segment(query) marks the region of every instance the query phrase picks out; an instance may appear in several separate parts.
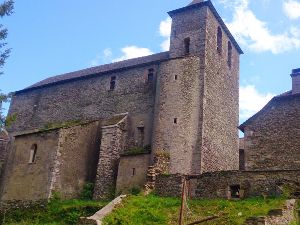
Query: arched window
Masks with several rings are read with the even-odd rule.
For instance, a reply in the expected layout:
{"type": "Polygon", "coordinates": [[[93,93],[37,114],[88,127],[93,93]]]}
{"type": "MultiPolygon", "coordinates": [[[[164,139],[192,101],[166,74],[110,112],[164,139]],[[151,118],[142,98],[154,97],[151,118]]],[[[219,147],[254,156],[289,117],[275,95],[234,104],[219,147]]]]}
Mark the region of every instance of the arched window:
{"type": "Polygon", "coordinates": [[[228,42],[228,57],[227,62],[229,67],[231,68],[232,62],[232,47],[231,42],[228,42]]]}
{"type": "Polygon", "coordinates": [[[37,144],[34,144],[31,146],[30,153],[29,163],[34,163],[36,159],[37,149],[37,144]]]}
{"type": "Polygon", "coordinates": [[[222,53],[222,31],[220,27],[218,27],[217,34],[217,49],[218,53],[222,53]]]}
{"type": "Polygon", "coordinates": [[[185,54],[186,55],[190,54],[190,38],[185,38],[184,40],[185,54]]]}

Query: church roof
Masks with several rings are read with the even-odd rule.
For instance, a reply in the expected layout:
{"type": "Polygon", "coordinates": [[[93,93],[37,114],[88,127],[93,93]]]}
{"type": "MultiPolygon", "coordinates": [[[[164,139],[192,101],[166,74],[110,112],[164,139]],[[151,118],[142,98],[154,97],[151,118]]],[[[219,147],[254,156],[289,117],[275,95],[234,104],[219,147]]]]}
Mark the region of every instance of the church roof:
{"type": "Polygon", "coordinates": [[[181,8],[168,12],[168,13],[171,17],[177,13],[181,12],[194,8],[208,6],[218,21],[222,28],[229,38],[239,53],[239,54],[243,54],[243,52],[242,50],[229,30],[220,16],[210,0],[205,0],[207,1],[201,0],[193,0],[188,6],[181,8]]]}
{"type": "Polygon", "coordinates": [[[77,71],[51,77],[34,84],[22,90],[16,92],[17,94],[31,90],[37,89],[55,84],[67,82],[71,80],[83,79],[92,76],[98,76],[107,73],[120,70],[126,69],[140,65],[144,65],[152,63],[169,59],[169,52],[163,52],[151,55],[132,59],[122,61],[113,63],[89,68],[77,71]]]}

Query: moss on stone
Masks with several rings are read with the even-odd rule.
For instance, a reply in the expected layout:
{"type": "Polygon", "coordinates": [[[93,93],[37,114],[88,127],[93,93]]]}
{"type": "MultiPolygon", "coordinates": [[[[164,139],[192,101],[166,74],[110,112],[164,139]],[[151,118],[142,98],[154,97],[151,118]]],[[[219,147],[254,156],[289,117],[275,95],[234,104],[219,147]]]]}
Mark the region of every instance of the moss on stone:
{"type": "Polygon", "coordinates": [[[66,128],[78,125],[83,125],[81,124],[87,123],[80,120],[70,120],[72,121],[68,121],[60,123],[52,123],[50,122],[45,124],[39,131],[44,132],[42,131],[46,131],[62,128],[66,128]]]}
{"type": "Polygon", "coordinates": [[[151,146],[149,145],[147,145],[143,147],[134,147],[126,149],[123,154],[124,156],[137,155],[142,154],[146,154],[151,152],[151,146]]]}

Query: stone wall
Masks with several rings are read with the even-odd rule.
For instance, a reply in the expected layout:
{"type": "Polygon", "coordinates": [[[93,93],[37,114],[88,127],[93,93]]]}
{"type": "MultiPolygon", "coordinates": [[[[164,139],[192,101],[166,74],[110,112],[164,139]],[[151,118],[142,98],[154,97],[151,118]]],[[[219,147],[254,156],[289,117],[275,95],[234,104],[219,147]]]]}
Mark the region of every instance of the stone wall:
{"type": "Polygon", "coordinates": [[[77,120],[88,121],[110,118],[113,115],[127,112],[131,113],[133,119],[136,116],[150,118],[151,124],[153,116],[155,92],[155,76],[153,82],[148,82],[148,69],[153,68],[156,72],[157,64],[150,64],[128,69],[120,69],[112,72],[108,72],[84,79],[71,81],[51,86],[19,93],[13,96],[9,111],[9,115],[17,115],[16,121],[11,125],[10,132],[29,130],[36,128],[43,128],[46,124],[51,124],[77,120]],[[110,81],[112,76],[116,76],[116,87],[114,91],[110,90],[110,81]]]}
{"type": "Polygon", "coordinates": [[[228,64],[228,43],[230,40],[222,28],[222,48],[220,53],[217,49],[217,32],[220,25],[211,10],[207,10],[206,19],[205,55],[202,57],[205,59],[204,78],[204,92],[202,136],[201,163],[201,173],[206,172],[224,170],[237,170],[239,162],[238,145],[238,135],[239,101],[239,54],[232,43],[232,49],[231,68],[228,64]]]}
{"type": "Polygon", "coordinates": [[[156,177],[155,184],[155,193],[159,195],[159,196],[168,197],[180,197],[182,193],[182,191],[184,176],[183,176],[179,174],[161,174],[156,177]]]}
{"type": "Polygon", "coordinates": [[[57,129],[46,133],[37,133],[14,137],[16,138],[12,143],[6,167],[5,175],[3,184],[2,197],[2,201],[15,200],[25,200],[34,201],[48,198],[51,179],[51,172],[54,167],[54,161],[59,133],[57,129]],[[29,163],[31,149],[35,143],[37,147],[35,162],[29,163]]]}
{"type": "Polygon", "coordinates": [[[285,205],[284,205],[282,209],[277,209],[269,211],[268,215],[266,216],[260,217],[256,217],[248,218],[244,224],[245,225],[255,225],[259,224],[270,225],[288,225],[293,223],[297,219],[295,213],[296,208],[297,210],[297,204],[296,200],[292,199],[293,200],[287,200],[285,205]]]}
{"type": "Polygon", "coordinates": [[[56,153],[55,164],[52,174],[50,189],[51,193],[55,192],[59,192],[61,197],[67,199],[79,197],[84,185],[89,182],[94,183],[96,175],[96,171],[98,162],[100,145],[100,122],[91,122],[93,123],[84,124],[67,128],[63,128],[59,130],[58,145],[56,153]]]}
{"type": "Polygon", "coordinates": [[[300,169],[300,148],[299,131],[300,123],[299,119],[300,115],[300,95],[293,95],[273,99],[254,119],[253,121],[248,124],[245,129],[245,164],[246,170],[259,170],[266,169],[270,170],[287,169],[300,169]]]}
{"type": "Polygon", "coordinates": [[[203,80],[199,73],[200,63],[200,58],[195,56],[169,60],[161,64],[159,71],[157,85],[157,93],[155,105],[155,109],[153,137],[153,155],[157,152],[165,152],[170,155],[170,172],[187,174],[199,171],[200,165],[200,149],[201,137],[198,132],[200,129],[199,119],[201,110],[201,104],[202,100],[200,96],[203,80]]]}
{"type": "Polygon", "coordinates": [[[173,15],[171,13],[172,21],[172,26],[171,31],[172,29],[170,40],[170,57],[173,58],[185,56],[186,54],[184,42],[184,39],[189,38],[190,40],[190,49],[189,54],[195,56],[201,56],[202,60],[203,60],[205,44],[206,22],[206,16],[208,8],[207,6],[199,8],[199,7],[190,9],[185,11],[178,12],[173,15]]]}
{"type": "Polygon", "coordinates": [[[118,123],[114,125],[103,126],[101,131],[102,135],[101,140],[101,144],[98,164],[93,199],[108,199],[114,197],[116,188],[116,183],[118,172],[118,167],[121,154],[123,153],[126,147],[127,132],[128,126],[127,116],[118,123]]]}
{"type": "Polygon", "coordinates": [[[147,172],[150,162],[150,154],[140,154],[136,155],[124,155],[121,157],[118,169],[118,173],[116,187],[116,195],[119,195],[121,193],[126,193],[130,192],[132,188],[137,188],[142,189],[146,181],[147,172]]]}
{"type": "Polygon", "coordinates": [[[2,185],[3,190],[2,197],[2,201],[18,200],[35,201],[50,198],[53,192],[58,192],[62,198],[73,198],[78,197],[85,183],[95,181],[100,145],[100,122],[92,122],[70,127],[60,128],[21,135],[15,137],[10,148],[10,153],[6,167],[2,185]],[[37,146],[36,156],[34,162],[29,162],[33,144],[37,146]]]}
{"type": "MultiPolygon", "coordinates": [[[[240,190],[240,197],[261,196],[265,195],[270,196],[281,195],[282,193],[289,194],[296,197],[299,195],[300,189],[300,170],[292,170],[290,171],[227,171],[207,173],[200,175],[191,176],[186,176],[188,189],[191,197],[196,198],[231,198],[231,187],[235,186],[239,186],[240,190]]],[[[160,195],[166,195],[166,193],[170,196],[180,196],[182,184],[183,175],[159,175],[156,180],[155,191],[160,195]]]]}
{"type": "Polygon", "coordinates": [[[1,136],[0,139],[0,178],[3,172],[4,166],[7,160],[8,152],[8,148],[9,140],[7,139],[1,139],[1,136]]]}

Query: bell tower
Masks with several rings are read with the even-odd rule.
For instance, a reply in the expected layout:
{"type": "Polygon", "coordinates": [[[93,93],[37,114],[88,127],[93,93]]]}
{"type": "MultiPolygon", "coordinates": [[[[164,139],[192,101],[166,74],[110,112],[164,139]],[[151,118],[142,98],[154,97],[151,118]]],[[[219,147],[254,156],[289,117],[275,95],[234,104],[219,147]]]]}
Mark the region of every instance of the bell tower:
{"type": "Polygon", "coordinates": [[[242,51],[212,4],[210,0],[195,0],[185,7],[168,12],[172,20],[169,55],[170,59],[161,65],[158,79],[155,114],[153,150],[163,150],[170,154],[170,173],[196,174],[213,171],[238,169],[239,164],[238,141],[239,93],[239,57],[242,51]]]}

